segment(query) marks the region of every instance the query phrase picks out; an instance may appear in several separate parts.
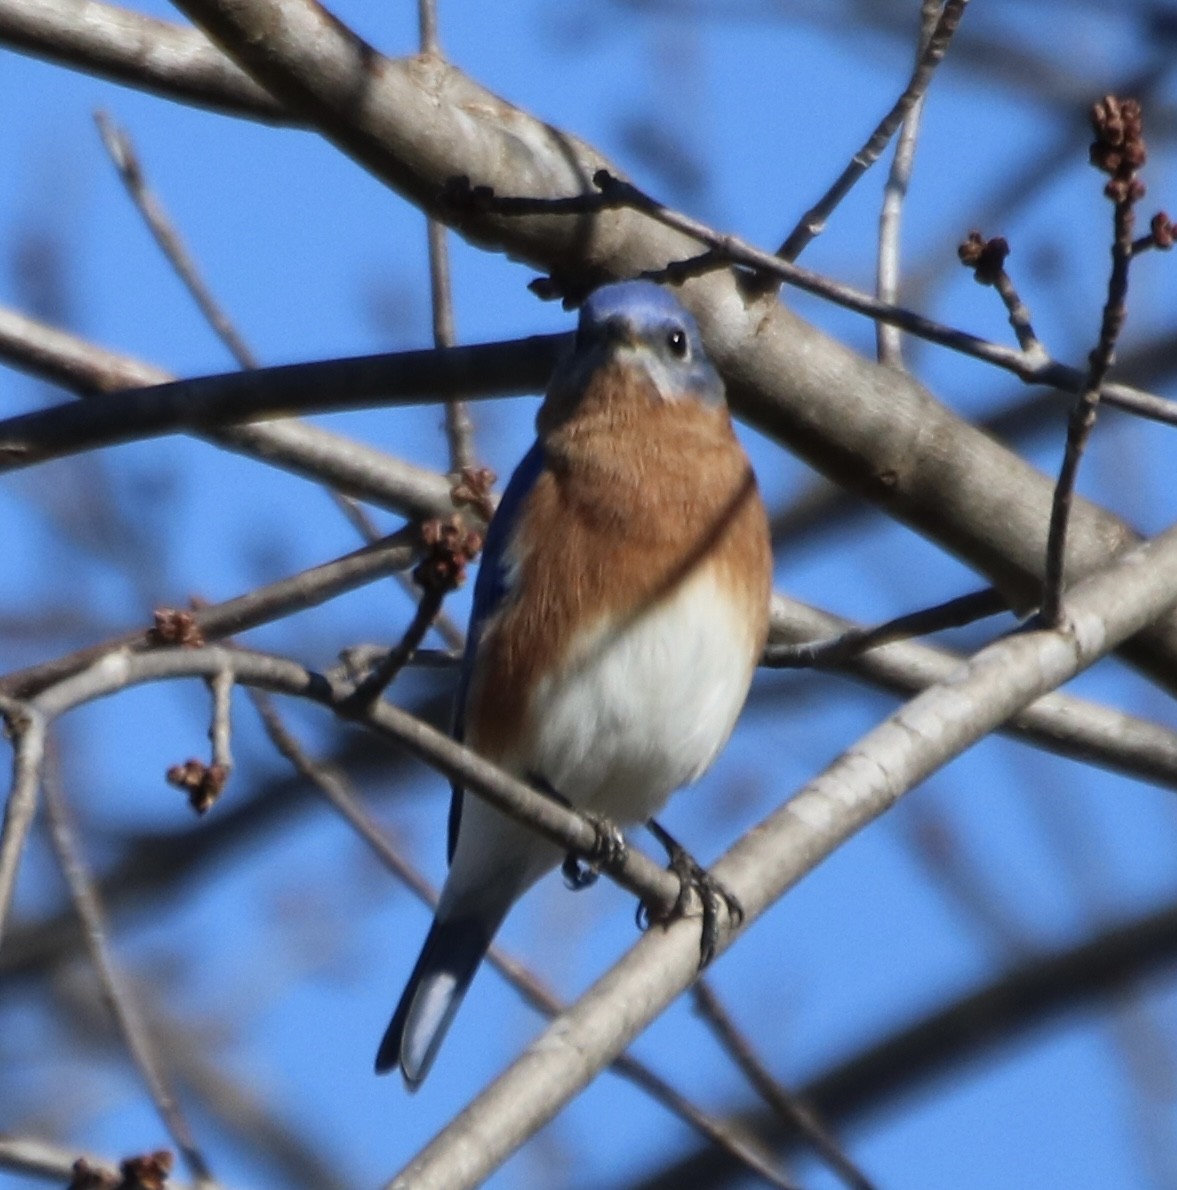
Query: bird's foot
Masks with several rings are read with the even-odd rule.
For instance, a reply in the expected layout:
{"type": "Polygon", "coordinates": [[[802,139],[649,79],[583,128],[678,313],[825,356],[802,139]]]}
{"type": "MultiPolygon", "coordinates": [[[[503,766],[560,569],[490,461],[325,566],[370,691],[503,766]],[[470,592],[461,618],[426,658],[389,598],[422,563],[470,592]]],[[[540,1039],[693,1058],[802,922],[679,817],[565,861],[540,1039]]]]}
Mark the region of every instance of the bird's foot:
{"type": "Polygon", "coordinates": [[[698,896],[702,909],[702,930],[700,940],[700,969],[706,967],[714,957],[719,939],[719,913],[721,904],[732,926],[738,926],[744,919],[744,910],[736,895],[706,870],[656,821],[650,820],[646,825],[667,851],[670,870],[678,877],[680,886],[678,897],[669,912],[655,914],[645,902],[640,903],[637,912],[637,925],[643,930],[654,920],[670,921],[684,915],[690,905],[692,892],[698,896]]]}
{"type": "Polygon", "coordinates": [[[605,817],[584,811],[583,815],[595,829],[596,839],[590,852],[586,854],[570,852],[565,857],[561,870],[566,886],[574,892],[593,886],[598,879],[601,867],[619,863],[625,859],[628,848],[621,831],[614,823],[605,817]]]}
{"type": "Polygon", "coordinates": [[[581,891],[590,887],[598,881],[599,871],[585,862],[575,853],[569,852],[565,857],[561,867],[561,871],[566,887],[572,891],[581,891]]]}

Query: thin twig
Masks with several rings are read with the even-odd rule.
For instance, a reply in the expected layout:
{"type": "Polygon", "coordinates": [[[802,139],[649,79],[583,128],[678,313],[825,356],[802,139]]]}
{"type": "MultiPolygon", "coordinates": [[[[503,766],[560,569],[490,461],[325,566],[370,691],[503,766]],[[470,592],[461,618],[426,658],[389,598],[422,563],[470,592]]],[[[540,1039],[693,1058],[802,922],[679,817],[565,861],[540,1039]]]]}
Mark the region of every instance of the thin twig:
{"type": "MultiPolygon", "coordinates": [[[[906,308],[894,306],[864,292],[766,252],[736,236],[715,231],[708,225],[667,207],[631,184],[602,169],[591,179],[600,192],[563,199],[500,197],[487,187],[454,187],[450,199],[499,214],[518,216],[546,213],[583,213],[628,206],[696,240],[708,248],[702,254],[642,273],[650,279],[676,282],[701,273],[735,266],[782,279],[788,284],[871,319],[890,323],[909,333],[1010,372],[1028,384],[1051,386],[1065,392],[1081,393],[1087,374],[1042,354],[1012,349],[935,321],[906,308]]],[[[1103,400],[1136,415],[1177,426],[1177,402],[1121,384],[1111,384],[1104,387],[1103,400]]],[[[545,281],[536,288],[557,297],[561,288],[545,281]]],[[[0,470],[4,469],[3,455],[5,423],[0,421],[0,470]]]]}
{"type": "Polygon", "coordinates": [[[224,770],[226,775],[232,770],[231,739],[231,697],[234,683],[231,671],[227,670],[215,676],[211,682],[214,704],[212,724],[210,730],[210,737],[212,745],[212,763],[224,770]]]}
{"type": "Polygon", "coordinates": [[[157,610],[155,627],[121,636],[0,677],[0,698],[27,698],[97,662],[101,657],[120,649],[141,651],[167,643],[195,643],[226,637],[302,611],[412,565],[420,551],[420,535],[416,527],[408,527],[347,555],[228,600],[185,611],[166,609],[157,610]]]}
{"type": "Polygon", "coordinates": [[[1140,105],[1134,100],[1120,100],[1111,95],[1093,106],[1092,117],[1097,139],[1092,148],[1092,162],[1111,176],[1104,193],[1114,202],[1112,264],[1097,346],[1091,353],[1087,380],[1069,418],[1064,458],[1054,491],[1048,536],[1041,615],[1044,623],[1055,627],[1061,622],[1067,531],[1078,469],[1098,413],[1103,382],[1112,361],[1115,346],[1125,320],[1130,263],[1133,255],[1134,207],[1146,189],[1136,175],[1146,158],[1140,105]]]}
{"type": "Polygon", "coordinates": [[[446,523],[431,521],[422,526],[422,536],[427,552],[413,572],[413,581],[423,590],[413,618],[398,645],[389,652],[355,690],[351,703],[359,709],[371,706],[412,658],[438,614],[446,596],[464,582],[466,566],[482,548],[482,535],[466,529],[456,516],[446,523]]]}
{"type": "MultiPolygon", "coordinates": [[[[433,334],[435,346],[441,348],[452,347],[456,341],[454,328],[448,251],[447,228],[437,220],[429,219],[427,224],[433,319],[433,334]]],[[[459,400],[449,400],[445,406],[445,423],[449,452],[449,470],[456,476],[475,464],[473,444],[473,425],[465,403],[459,400]]]]}
{"type": "Polygon", "coordinates": [[[42,780],[45,747],[46,719],[35,707],[0,696],[0,711],[12,740],[13,752],[13,776],[0,833],[0,943],[2,940],[13,897],[18,869],[38,803],[42,780]]]}
{"type": "Polygon", "coordinates": [[[946,0],[943,10],[902,95],[823,197],[808,210],[778,250],[778,255],[788,261],[793,262],[811,241],[824,230],[828,217],[862,176],[879,158],[892,136],[925,92],[959,24],[968,0],[946,0]]]}
{"type": "Polygon", "coordinates": [[[414,616],[397,645],[383,654],[376,666],[356,688],[354,698],[356,707],[368,706],[377,700],[411,660],[441,607],[445,595],[439,589],[425,593],[417,604],[414,616]]]}
{"type": "Polygon", "coordinates": [[[421,51],[427,54],[440,54],[436,6],[436,0],[418,0],[419,43],[421,51]]]}
{"type": "Polygon", "coordinates": [[[1011,248],[1003,237],[984,238],[978,230],[973,230],[958,248],[958,257],[963,265],[973,270],[975,279],[979,284],[995,288],[1007,310],[1009,322],[1024,353],[1044,359],[1049,358],[1044,347],[1033,329],[1029,308],[1022,300],[1004,265],[1011,248]]]}
{"type": "Polygon", "coordinates": [[[1166,251],[1172,248],[1177,240],[1177,224],[1162,211],[1155,214],[1150,222],[1150,229],[1149,233],[1134,240],[1131,245],[1131,253],[1133,257],[1151,249],[1166,251]]]}
{"type": "MultiPolygon", "coordinates": [[[[167,260],[196,303],[203,316],[243,370],[252,371],[259,367],[259,360],[203,280],[172,219],[148,185],[141,162],[129,134],[118,128],[104,112],[97,112],[95,117],[103,143],[114,163],[132,201],[167,260]]],[[[434,297],[435,345],[451,346],[454,341],[450,304],[448,266],[445,260],[444,228],[430,221],[430,258],[434,297]],[[440,281],[435,275],[434,226],[440,231],[440,281]]],[[[328,495],[368,545],[378,540],[380,533],[358,501],[328,485],[324,487],[328,495]]],[[[437,626],[450,646],[462,635],[448,618],[437,626]]],[[[427,37],[427,18],[432,12],[431,0],[421,0],[422,38],[427,37]]],[[[461,410],[467,429],[467,445],[470,425],[460,401],[447,404],[447,428],[451,410],[461,410]]],[[[465,461],[451,469],[457,474],[471,462],[465,461]]],[[[432,34],[435,41],[436,28],[434,16],[432,34]]],[[[451,438],[451,444],[462,439],[451,438]]]]}
{"type": "MultiPolygon", "coordinates": [[[[885,187],[879,222],[876,293],[881,300],[894,304],[898,303],[900,272],[900,233],[903,205],[910,181],[925,95],[920,94],[903,120],[885,187]]],[[[876,323],[876,352],[879,363],[896,368],[903,367],[901,336],[897,328],[884,323],[876,323]]],[[[917,66],[933,35],[941,6],[941,0],[922,0],[920,30],[916,52],[917,66]]]]}
{"type": "Polygon", "coordinates": [[[769,668],[794,668],[836,666],[881,645],[963,626],[1010,610],[1008,602],[1001,593],[991,587],[907,614],[868,628],[853,627],[833,638],[798,644],[769,644],[760,663],[769,668]]]}
{"type": "Polygon", "coordinates": [[[769,1073],[748,1040],[736,1026],[706,978],[700,978],[691,989],[696,1008],[724,1050],[729,1054],[756,1092],[777,1115],[785,1126],[795,1128],[842,1181],[853,1190],[873,1190],[873,1184],[848,1157],[813,1108],[769,1073]]]}
{"type": "Polygon", "coordinates": [[[227,668],[208,681],[213,694],[213,713],[209,734],[212,745],[212,755],[209,763],[193,758],[169,768],[166,775],[167,782],[186,792],[191,807],[198,814],[205,814],[220,797],[228,781],[232,768],[230,744],[231,732],[231,697],[234,681],[232,671],[227,668]]]}
{"type": "Polygon", "coordinates": [[[103,143],[131,199],[165,257],[196,303],[205,319],[243,369],[253,369],[259,365],[257,360],[202,278],[176,227],[148,185],[138,156],[129,135],[117,126],[105,112],[97,111],[94,117],[103,143]]]}
{"type": "MultiPolygon", "coordinates": [[[[444,224],[431,217],[427,217],[427,237],[434,346],[441,348],[453,346],[456,341],[453,312],[451,271],[449,266],[448,233],[444,224]]],[[[450,399],[445,406],[445,428],[449,451],[449,471],[456,477],[475,464],[473,444],[473,425],[464,402],[450,399]]],[[[418,7],[420,50],[425,55],[440,55],[436,0],[419,0],[418,7]]]]}
{"type": "Polygon", "coordinates": [[[65,801],[54,774],[49,772],[44,782],[45,798],[51,840],[77,912],[83,924],[86,943],[106,1000],[126,1044],[128,1051],[144,1082],[160,1117],[199,1186],[213,1187],[217,1185],[202,1153],[198,1148],[172,1088],[163,1062],[108,948],[105,914],[75,838],[65,801]]]}

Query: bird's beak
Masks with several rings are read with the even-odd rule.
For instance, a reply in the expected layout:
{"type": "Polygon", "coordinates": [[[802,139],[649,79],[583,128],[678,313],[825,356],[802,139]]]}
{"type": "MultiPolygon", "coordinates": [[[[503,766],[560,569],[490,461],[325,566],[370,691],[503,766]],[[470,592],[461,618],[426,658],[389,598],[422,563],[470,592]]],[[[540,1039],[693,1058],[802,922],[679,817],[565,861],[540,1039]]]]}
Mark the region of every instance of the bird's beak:
{"type": "Polygon", "coordinates": [[[604,323],[602,339],[607,349],[611,352],[620,347],[634,347],[637,342],[632,325],[626,318],[612,318],[604,323]]]}

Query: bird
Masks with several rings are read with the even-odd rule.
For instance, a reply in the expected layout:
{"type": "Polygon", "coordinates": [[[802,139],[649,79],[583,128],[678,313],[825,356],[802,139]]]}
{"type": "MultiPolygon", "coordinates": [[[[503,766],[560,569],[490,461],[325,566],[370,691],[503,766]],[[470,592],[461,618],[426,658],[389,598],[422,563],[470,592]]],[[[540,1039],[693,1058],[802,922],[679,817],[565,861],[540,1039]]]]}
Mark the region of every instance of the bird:
{"type": "MultiPolygon", "coordinates": [[[[752,467],[733,430],[721,377],[708,356],[696,320],[668,289],[648,279],[603,284],[582,303],[572,351],[557,365],[536,420],[537,439],[513,473],[487,530],[455,701],[453,735],[487,759],[572,807],[622,828],[650,821],[674,792],[706,772],[734,729],[767,637],[772,571],[768,522],[752,467]]],[[[416,1091],[426,1076],[482,959],[511,907],[536,881],[565,858],[557,846],[455,784],[449,820],[447,876],[427,939],[377,1052],[377,1074],[400,1067],[407,1089],[416,1091]]]]}

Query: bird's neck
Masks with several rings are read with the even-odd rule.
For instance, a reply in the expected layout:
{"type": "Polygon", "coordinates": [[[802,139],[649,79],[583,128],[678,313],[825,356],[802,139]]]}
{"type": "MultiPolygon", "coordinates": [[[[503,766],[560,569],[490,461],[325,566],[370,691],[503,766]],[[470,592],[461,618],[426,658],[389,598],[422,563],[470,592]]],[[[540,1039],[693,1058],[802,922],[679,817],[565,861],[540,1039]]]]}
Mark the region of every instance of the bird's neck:
{"type": "Polygon", "coordinates": [[[547,465],[569,506],[585,516],[624,524],[648,533],[652,524],[670,525],[697,522],[711,503],[723,503],[744,480],[748,466],[731,430],[726,411],[694,404],[670,405],[661,402],[644,407],[605,407],[568,420],[542,437],[547,465]]]}

